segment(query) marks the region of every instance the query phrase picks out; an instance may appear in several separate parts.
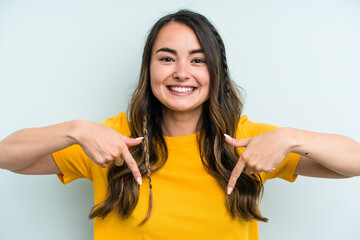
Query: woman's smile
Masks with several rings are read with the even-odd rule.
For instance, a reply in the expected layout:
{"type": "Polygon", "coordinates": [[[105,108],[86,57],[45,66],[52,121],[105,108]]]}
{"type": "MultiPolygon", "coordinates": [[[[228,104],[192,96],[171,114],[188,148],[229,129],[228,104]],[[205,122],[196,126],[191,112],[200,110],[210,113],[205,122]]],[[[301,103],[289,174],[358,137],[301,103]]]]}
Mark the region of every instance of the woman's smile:
{"type": "Polygon", "coordinates": [[[170,91],[170,93],[176,96],[188,96],[194,93],[197,89],[197,87],[191,86],[174,85],[170,85],[165,87],[170,91]]]}

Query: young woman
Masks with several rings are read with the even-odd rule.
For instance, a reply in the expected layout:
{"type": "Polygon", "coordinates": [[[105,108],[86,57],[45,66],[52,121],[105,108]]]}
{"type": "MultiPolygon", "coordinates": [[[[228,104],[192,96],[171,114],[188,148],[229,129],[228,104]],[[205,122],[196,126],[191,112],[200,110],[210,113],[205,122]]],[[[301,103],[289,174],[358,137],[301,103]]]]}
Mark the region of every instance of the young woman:
{"type": "Polygon", "coordinates": [[[246,116],[241,116],[242,105],[240,92],[229,77],[224,44],[213,25],[202,15],[185,10],[163,17],[153,26],[145,45],[139,83],[131,101],[128,115],[121,113],[100,124],[79,120],[41,128],[20,130],[0,141],[0,167],[21,174],[57,174],[64,185],[78,178],[87,178],[94,183],[95,203],[89,217],[95,219],[95,239],[258,239],[257,221],[268,221],[259,211],[258,202],[265,180],[278,177],[293,182],[298,175],[339,178],[360,175],[360,144],[353,140],[339,135],[316,133],[290,128],[278,128],[270,125],[251,122],[246,116]]]}

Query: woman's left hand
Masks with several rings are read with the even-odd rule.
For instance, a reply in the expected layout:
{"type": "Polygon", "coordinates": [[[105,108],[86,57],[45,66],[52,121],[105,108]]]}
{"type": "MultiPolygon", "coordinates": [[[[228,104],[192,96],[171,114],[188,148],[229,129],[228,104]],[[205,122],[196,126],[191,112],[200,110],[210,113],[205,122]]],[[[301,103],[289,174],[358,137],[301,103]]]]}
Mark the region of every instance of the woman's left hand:
{"type": "Polygon", "coordinates": [[[230,194],[234,188],[237,180],[240,176],[245,167],[249,174],[254,172],[258,173],[262,172],[266,172],[268,173],[272,171],[282,162],[286,155],[290,152],[289,149],[290,149],[289,140],[285,137],[286,135],[283,130],[280,128],[275,130],[263,133],[251,138],[243,139],[234,139],[227,135],[225,135],[227,142],[231,145],[235,147],[245,147],[239,158],[238,162],[232,172],[228,185],[227,190],[228,194],[230,194]]]}

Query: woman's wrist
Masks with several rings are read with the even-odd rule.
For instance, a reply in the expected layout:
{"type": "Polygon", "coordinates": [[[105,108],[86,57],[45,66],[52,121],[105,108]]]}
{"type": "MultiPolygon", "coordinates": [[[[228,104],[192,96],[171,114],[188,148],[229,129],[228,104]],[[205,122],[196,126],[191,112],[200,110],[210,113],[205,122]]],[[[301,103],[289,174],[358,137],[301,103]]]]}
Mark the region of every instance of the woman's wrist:
{"type": "Polygon", "coordinates": [[[67,137],[68,138],[70,139],[71,143],[71,145],[76,144],[80,144],[86,130],[87,126],[89,122],[85,120],[74,120],[69,122],[69,127],[67,131],[68,132],[67,137]]]}
{"type": "Polygon", "coordinates": [[[298,153],[300,154],[299,150],[301,145],[300,143],[300,139],[299,135],[301,134],[298,129],[291,128],[287,127],[284,127],[279,129],[280,130],[282,135],[285,140],[286,146],[287,151],[286,152],[287,154],[292,152],[293,153],[298,153]]]}

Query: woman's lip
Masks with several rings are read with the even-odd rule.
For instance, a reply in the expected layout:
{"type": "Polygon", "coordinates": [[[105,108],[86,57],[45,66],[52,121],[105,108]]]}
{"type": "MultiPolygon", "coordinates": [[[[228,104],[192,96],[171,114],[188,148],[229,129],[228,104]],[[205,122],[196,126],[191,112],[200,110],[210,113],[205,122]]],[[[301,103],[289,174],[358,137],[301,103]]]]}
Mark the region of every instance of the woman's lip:
{"type": "MultiPolygon", "coordinates": [[[[190,87],[195,89],[194,90],[190,92],[175,92],[170,90],[170,87],[175,87],[175,85],[170,85],[172,86],[167,86],[166,88],[172,95],[179,96],[187,96],[191,95],[195,92],[196,92],[198,88],[196,87],[190,87]]],[[[186,86],[182,86],[180,87],[184,87],[186,86]]]]}
{"type": "Polygon", "coordinates": [[[196,86],[188,85],[166,85],[167,88],[174,87],[191,88],[198,88],[196,86]]]}

